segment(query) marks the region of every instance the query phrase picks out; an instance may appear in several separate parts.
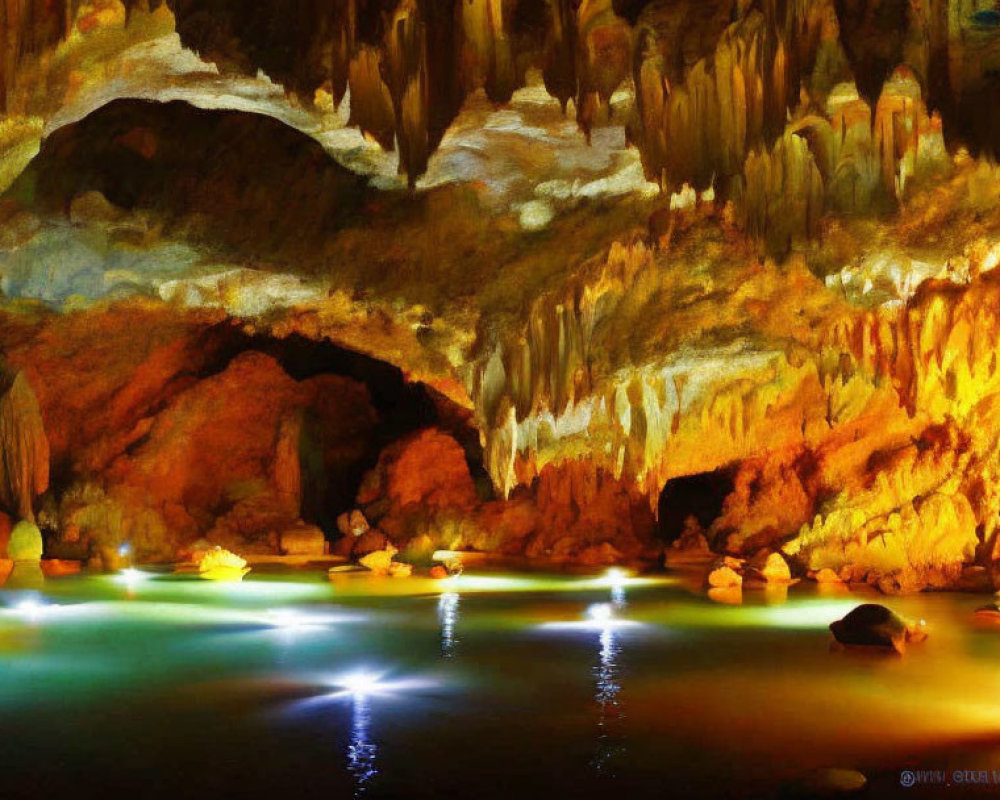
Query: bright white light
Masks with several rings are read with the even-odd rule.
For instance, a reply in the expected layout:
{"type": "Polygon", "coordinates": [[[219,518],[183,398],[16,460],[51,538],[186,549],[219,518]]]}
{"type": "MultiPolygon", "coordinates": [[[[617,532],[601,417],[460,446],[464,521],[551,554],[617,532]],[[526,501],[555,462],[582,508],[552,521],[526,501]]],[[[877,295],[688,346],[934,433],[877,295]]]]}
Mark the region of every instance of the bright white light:
{"type": "Polygon", "coordinates": [[[39,620],[43,615],[57,607],[53,605],[49,605],[35,598],[27,598],[18,602],[14,607],[14,611],[29,621],[33,623],[39,620]]]}
{"type": "Polygon", "coordinates": [[[273,609],[268,611],[266,616],[268,623],[278,627],[292,629],[297,629],[313,627],[317,627],[320,623],[303,612],[292,609],[273,609]]]}
{"type": "Polygon", "coordinates": [[[34,599],[25,599],[16,604],[15,608],[19,613],[31,615],[39,613],[44,607],[40,602],[34,599]]]}
{"type": "Polygon", "coordinates": [[[117,578],[118,582],[123,583],[130,588],[152,576],[147,573],[134,568],[126,568],[120,572],[117,578]]]}
{"type": "Polygon", "coordinates": [[[633,620],[623,619],[615,616],[615,606],[610,603],[597,603],[589,606],[586,611],[584,621],[550,622],[541,624],[540,628],[558,630],[570,630],[599,631],[639,627],[643,624],[633,620]]]}
{"type": "Polygon", "coordinates": [[[411,695],[440,685],[437,680],[427,677],[388,678],[384,672],[377,672],[364,668],[349,673],[332,676],[323,680],[324,684],[334,690],[321,697],[329,699],[341,698],[378,697],[393,695],[411,695]]]}
{"type": "Polygon", "coordinates": [[[611,587],[623,587],[626,583],[629,577],[628,573],[624,569],[618,568],[610,568],[605,572],[605,577],[611,587]]]}
{"type": "Polygon", "coordinates": [[[365,696],[377,693],[382,688],[380,682],[381,676],[374,673],[361,671],[344,676],[337,680],[337,685],[345,691],[353,695],[363,695],[365,696]]]}

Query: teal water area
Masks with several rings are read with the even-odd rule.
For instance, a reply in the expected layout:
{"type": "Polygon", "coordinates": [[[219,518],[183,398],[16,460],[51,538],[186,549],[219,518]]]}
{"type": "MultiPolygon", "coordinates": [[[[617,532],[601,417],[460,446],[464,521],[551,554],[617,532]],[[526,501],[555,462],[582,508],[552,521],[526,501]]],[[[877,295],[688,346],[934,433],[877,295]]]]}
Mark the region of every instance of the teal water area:
{"type": "Polygon", "coordinates": [[[673,577],[640,579],[522,574],[466,574],[455,580],[381,579],[293,571],[251,576],[243,583],[223,584],[145,573],[51,579],[40,594],[0,591],[0,797],[278,798],[777,797],[805,770],[829,766],[859,769],[869,777],[867,796],[941,796],[942,786],[901,787],[902,770],[1000,770],[1000,627],[977,625],[971,613],[985,598],[958,594],[879,599],[904,614],[926,620],[929,638],[902,658],[831,650],[827,625],[870,596],[801,585],[784,594],[744,591],[741,605],[717,604],[673,577]]]}

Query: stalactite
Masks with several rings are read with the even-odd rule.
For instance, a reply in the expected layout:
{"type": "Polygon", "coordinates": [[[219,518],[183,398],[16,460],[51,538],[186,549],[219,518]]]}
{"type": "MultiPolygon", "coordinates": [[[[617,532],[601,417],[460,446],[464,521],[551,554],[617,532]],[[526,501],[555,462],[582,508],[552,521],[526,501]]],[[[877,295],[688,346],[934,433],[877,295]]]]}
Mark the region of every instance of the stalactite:
{"type": "Polygon", "coordinates": [[[5,371],[0,377],[0,503],[5,511],[22,519],[34,520],[34,501],[48,488],[49,470],[49,448],[38,402],[24,373],[5,371]]]}

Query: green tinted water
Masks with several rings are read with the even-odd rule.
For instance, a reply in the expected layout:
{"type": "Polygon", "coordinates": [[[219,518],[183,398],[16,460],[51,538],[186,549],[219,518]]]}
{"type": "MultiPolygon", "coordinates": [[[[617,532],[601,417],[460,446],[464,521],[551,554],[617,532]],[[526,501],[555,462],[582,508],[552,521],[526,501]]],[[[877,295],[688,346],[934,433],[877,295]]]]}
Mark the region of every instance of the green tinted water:
{"type": "Polygon", "coordinates": [[[870,596],[819,596],[814,587],[793,587],[787,599],[745,591],[741,606],[718,605],[674,579],[631,581],[617,592],[601,577],[465,574],[457,581],[381,580],[299,572],[251,577],[240,585],[161,577],[139,580],[91,576],[50,581],[38,607],[19,605],[30,596],[0,591],[0,705],[5,769],[0,770],[0,798],[100,791],[112,797],[561,797],[768,796],[813,766],[845,766],[864,770],[878,795],[901,792],[901,769],[1000,769],[1000,634],[1000,628],[976,627],[970,613],[984,598],[967,595],[928,595],[882,600],[905,614],[926,619],[931,637],[901,660],[830,651],[827,624],[870,596]]]}

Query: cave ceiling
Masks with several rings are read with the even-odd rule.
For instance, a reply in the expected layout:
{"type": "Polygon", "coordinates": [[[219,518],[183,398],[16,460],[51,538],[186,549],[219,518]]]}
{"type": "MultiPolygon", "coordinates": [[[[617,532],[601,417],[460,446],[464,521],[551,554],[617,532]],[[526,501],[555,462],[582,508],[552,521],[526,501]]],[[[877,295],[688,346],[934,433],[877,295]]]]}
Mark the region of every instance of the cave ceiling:
{"type": "MultiPolygon", "coordinates": [[[[490,474],[501,489],[530,480],[540,464],[598,448],[611,471],[628,473],[652,495],[685,465],[668,441],[687,413],[730,414],[731,439],[710,459],[717,467],[758,446],[768,417],[833,379],[849,380],[856,352],[878,364],[874,384],[909,414],[919,405],[916,368],[901,360],[912,334],[877,333],[936,286],[960,287],[997,265],[1000,220],[995,155],[1000,144],[1000,15],[991,3],[941,0],[345,0],[341,2],[201,0],[9,0],[0,6],[0,267],[5,303],[69,312],[138,297],[156,303],[218,308],[270,334],[324,338],[390,362],[474,412],[490,474]],[[730,407],[735,386],[758,393],[730,407]]],[[[846,400],[821,414],[827,426],[863,408],[846,400]]],[[[807,437],[808,420],[791,426],[807,437]]]]}

